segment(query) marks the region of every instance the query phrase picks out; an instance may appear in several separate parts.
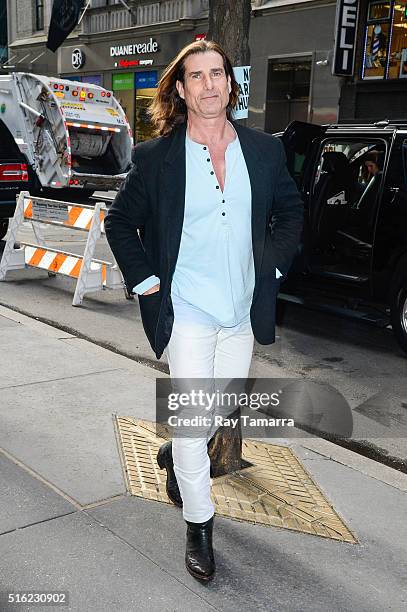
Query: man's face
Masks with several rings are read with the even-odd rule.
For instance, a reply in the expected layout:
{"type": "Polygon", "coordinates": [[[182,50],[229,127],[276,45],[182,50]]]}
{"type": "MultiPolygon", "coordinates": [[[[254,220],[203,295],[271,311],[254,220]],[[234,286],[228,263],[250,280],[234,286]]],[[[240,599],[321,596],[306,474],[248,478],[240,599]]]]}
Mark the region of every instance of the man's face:
{"type": "Polygon", "coordinates": [[[180,97],[184,99],[189,113],[191,113],[201,118],[215,118],[226,114],[226,108],[229,102],[229,96],[231,89],[231,81],[230,77],[226,77],[222,56],[216,52],[212,51],[202,53],[194,54],[187,57],[185,61],[185,69],[184,84],[177,80],[176,85],[180,97]]]}
{"type": "Polygon", "coordinates": [[[370,175],[375,175],[379,171],[379,167],[378,166],[375,162],[371,161],[366,161],[365,164],[366,168],[370,175]]]}

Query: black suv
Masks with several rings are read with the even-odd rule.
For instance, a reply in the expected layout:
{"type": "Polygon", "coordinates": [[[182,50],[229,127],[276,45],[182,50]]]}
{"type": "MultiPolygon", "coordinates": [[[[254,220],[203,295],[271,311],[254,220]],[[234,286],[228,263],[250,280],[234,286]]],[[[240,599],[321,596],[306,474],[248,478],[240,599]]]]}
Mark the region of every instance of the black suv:
{"type": "Polygon", "coordinates": [[[353,316],[384,326],[391,324],[400,346],[407,352],[407,122],[390,122],[386,120],[369,125],[343,124],[325,126],[293,121],[282,134],[277,134],[282,140],[286,150],[288,167],[302,195],[305,209],[305,219],[302,243],[287,280],[282,286],[279,298],[325,309],[330,311],[353,316]]]}
{"type": "Polygon", "coordinates": [[[0,240],[6,235],[9,219],[13,216],[16,204],[16,195],[22,190],[26,190],[30,191],[32,183],[27,167],[26,159],[24,158],[15,142],[13,137],[4,123],[0,119],[0,240]]]}

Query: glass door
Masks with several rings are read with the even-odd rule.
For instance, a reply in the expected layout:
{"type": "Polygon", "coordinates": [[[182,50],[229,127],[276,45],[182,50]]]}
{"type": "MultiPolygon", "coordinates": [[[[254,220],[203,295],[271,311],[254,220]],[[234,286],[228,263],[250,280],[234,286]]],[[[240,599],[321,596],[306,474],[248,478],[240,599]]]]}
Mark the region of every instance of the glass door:
{"type": "Polygon", "coordinates": [[[303,58],[290,58],[292,59],[269,60],[266,108],[265,131],[271,133],[283,131],[290,122],[295,120],[306,122],[308,118],[308,114],[311,74],[311,61],[303,58]]]}
{"type": "Polygon", "coordinates": [[[134,73],[121,73],[113,75],[112,86],[113,94],[123,109],[127,118],[134,135],[135,121],[135,98],[134,77],[134,73]]]}

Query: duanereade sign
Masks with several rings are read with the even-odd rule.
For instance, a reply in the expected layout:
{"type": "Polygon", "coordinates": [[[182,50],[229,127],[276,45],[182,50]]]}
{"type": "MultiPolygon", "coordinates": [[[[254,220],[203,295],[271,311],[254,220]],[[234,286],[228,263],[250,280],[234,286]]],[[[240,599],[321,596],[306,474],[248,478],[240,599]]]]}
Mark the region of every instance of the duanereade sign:
{"type": "Polygon", "coordinates": [[[110,56],[115,57],[131,55],[147,53],[154,53],[158,51],[159,47],[158,42],[151,38],[146,42],[130,44],[110,46],[110,56]]]}

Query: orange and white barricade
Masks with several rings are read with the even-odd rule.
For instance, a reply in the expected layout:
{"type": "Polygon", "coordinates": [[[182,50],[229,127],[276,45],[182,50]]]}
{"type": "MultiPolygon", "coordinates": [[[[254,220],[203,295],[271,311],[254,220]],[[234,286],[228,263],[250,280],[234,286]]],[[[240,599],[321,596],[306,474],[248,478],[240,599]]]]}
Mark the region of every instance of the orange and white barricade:
{"type": "Polygon", "coordinates": [[[51,200],[44,198],[30,196],[29,192],[21,192],[18,197],[15,213],[10,225],[9,233],[0,263],[0,281],[4,281],[8,271],[29,267],[33,267],[46,270],[51,276],[60,274],[77,280],[72,305],[77,306],[81,304],[86,293],[106,289],[125,289],[121,273],[113,257],[111,262],[94,258],[97,241],[104,235],[104,218],[107,210],[104,202],[97,202],[94,206],[51,200]],[[54,225],[87,232],[88,235],[83,255],[63,251],[47,246],[41,230],[41,224],[54,225]],[[24,220],[31,220],[36,243],[19,242],[20,246],[16,249],[17,233],[24,220]]]}

